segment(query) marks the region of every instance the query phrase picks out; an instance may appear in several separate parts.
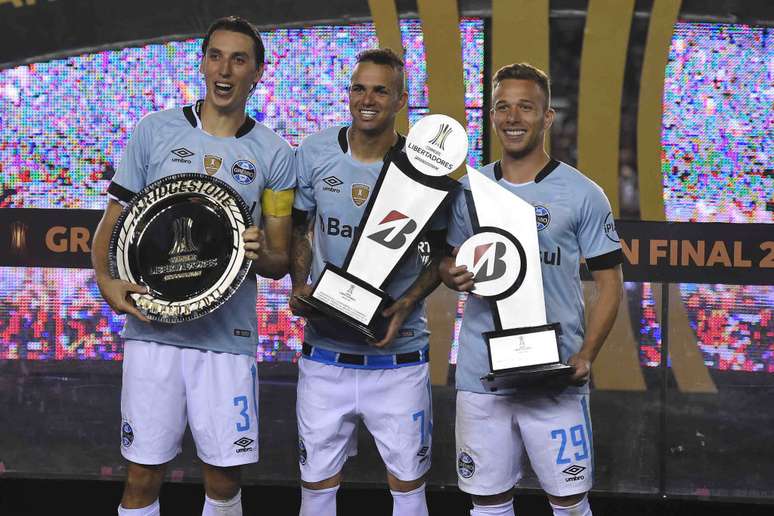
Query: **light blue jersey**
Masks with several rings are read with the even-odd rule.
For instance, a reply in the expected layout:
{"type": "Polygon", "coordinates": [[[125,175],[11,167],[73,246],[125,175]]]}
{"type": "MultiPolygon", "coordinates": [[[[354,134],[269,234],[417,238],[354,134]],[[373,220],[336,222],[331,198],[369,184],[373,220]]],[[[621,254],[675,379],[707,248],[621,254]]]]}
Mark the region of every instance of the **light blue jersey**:
{"type": "MultiPolygon", "coordinates": [[[[261,200],[265,193],[292,191],[295,185],[293,150],[283,139],[268,128],[248,117],[234,137],[215,137],[202,130],[199,116],[201,100],[194,106],[165,110],[147,115],[136,126],[108,191],[109,195],[124,204],[147,185],[164,177],[180,173],[207,173],[227,183],[238,192],[252,212],[254,219],[258,225],[264,210],[270,215],[275,208],[262,208],[261,200]]],[[[165,344],[239,354],[256,355],[257,333],[256,302],[257,291],[255,275],[248,275],[241,286],[221,307],[203,317],[191,321],[169,324],[155,322],[145,323],[128,314],[122,335],[127,339],[152,341],[165,344]]]]}
{"type": "MultiPolygon", "coordinates": [[[[566,164],[553,160],[536,176],[535,182],[516,185],[503,180],[499,162],[487,165],[480,170],[483,174],[519,197],[535,206],[547,322],[561,324],[560,358],[563,363],[581,348],[584,336],[584,304],[579,272],[580,257],[584,257],[590,270],[609,268],[621,263],[621,250],[609,202],[601,188],[574,168],[566,164]]],[[[481,385],[480,378],[490,372],[487,349],[482,332],[495,330],[489,303],[485,299],[472,295],[467,298],[460,332],[456,381],[457,389],[471,392],[488,393],[481,385]]],[[[470,212],[472,200],[468,178],[462,180],[463,188],[458,191],[452,204],[447,242],[455,248],[473,235],[470,212]]],[[[581,387],[568,387],[565,392],[588,392],[588,385],[581,387]]]]}
{"type": "MultiPolygon", "coordinates": [[[[298,187],[294,201],[294,209],[303,211],[314,217],[311,280],[314,285],[327,262],[342,267],[375,184],[381,173],[383,162],[364,164],[354,159],[348,151],[347,127],[334,127],[322,131],[305,139],[296,152],[298,187]]],[[[305,341],[313,346],[337,352],[372,355],[404,353],[420,350],[428,345],[429,335],[422,300],[406,319],[395,340],[386,348],[381,349],[370,346],[364,341],[347,341],[325,337],[310,324],[305,327],[305,341]]],[[[416,250],[408,255],[385,287],[385,291],[396,300],[413,284],[423,269],[423,259],[416,250]]],[[[442,230],[446,227],[445,215],[441,214],[432,218],[430,230],[442,230]]],[[[404,145],[402,137],[396,147],[404,145]]]]}

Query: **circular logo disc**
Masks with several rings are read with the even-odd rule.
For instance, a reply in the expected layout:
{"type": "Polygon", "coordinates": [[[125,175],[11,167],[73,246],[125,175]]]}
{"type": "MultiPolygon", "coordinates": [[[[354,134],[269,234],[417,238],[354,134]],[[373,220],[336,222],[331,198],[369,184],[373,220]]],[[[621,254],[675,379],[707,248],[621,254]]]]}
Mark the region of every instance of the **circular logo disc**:
{"type": "Polygon", "coordinates": [[[138,309],[151,320],[170,323],[196,319],[216,309],[228,299],[241,284],[250,266],[250,261],[245,259],[242,232],[253,223],[248,208],[239,194],[223,181],[204,174],[177,174],[152,183],[137,194],[123,211],[113,231],[110,244],[110,269],[112,277],[147,286],[148,294],[132,294],[138,309]]]}
{"type": "Polygon", "coordinates": [[[466,265],[468,271],[474,274],[474,288],[472,292],[483,297],[504,297],[517,290],[523,281],[526,271],[526,256],[520,243],[513,236],[502,231],[494,231],[492,227],[474,235],[463,243],[460,247],[455,262],[456,266],[466,265]]]}
{"type": "Polygon", "coordinates": [[[433,114],[424,117],[411,127],[406,140],[405,151],[411,164],[423,174],[431,176],[443,176],[449,174],[458,168],[465,160],[468,150],[468,140],[466,132],[460,123],[447,115],[433,114]]]}

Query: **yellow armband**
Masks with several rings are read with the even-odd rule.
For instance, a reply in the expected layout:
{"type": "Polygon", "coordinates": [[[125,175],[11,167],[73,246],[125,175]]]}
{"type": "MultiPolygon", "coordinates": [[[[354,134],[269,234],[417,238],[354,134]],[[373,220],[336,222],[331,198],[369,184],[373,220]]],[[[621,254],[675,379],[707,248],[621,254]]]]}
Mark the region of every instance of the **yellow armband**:
{"type": "Polygon", "coordinates": [[[270,189],[264,189],[261,200],[262,210],[263,214],[278,217],[291,216],[294,197],[294,190],[290,190],[274,191],[270,189]]]}

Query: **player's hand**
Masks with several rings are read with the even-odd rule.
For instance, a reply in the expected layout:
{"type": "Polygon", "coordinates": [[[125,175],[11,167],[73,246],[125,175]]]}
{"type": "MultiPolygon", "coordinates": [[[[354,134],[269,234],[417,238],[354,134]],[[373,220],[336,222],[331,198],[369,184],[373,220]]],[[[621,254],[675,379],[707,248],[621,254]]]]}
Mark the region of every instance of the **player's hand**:
{"type": "Polygon", "coordinates": [[[453,257],[444,257],[439,266],[439,272],[441,279],[446,286],[453,290],[461,292],[466,292],[470,291],[474,288],[473,273],[468,271],[466,266],[455,266],[454,259],[458,253],[459,247],[453,249],[453,257]]]}
{"type": "Polygon", "coordinates": [[[291,311],[295,316],[308,317],[312,314],[310,309],[305,305],[300,302],[297,298],[303,296],[310,296],[313,289],[311,285],[305,285],[293,288],[289,300],[289,304],[291,311]]]}
{"type": "Polygon", "coordinates": [[[98,286],[102,296],[115,313],[121,315],[129,313],[144,322],[151,322],[148,318],[139,311],[130,296],[131,293],[138,293],[143,294],[148,292],[146,287],[135,284],[120,279],[107,278],[98,280],[98,286]]]}
{"type": "Polygon", "coordinates": [[[265,248],[265,237],[263,231],[254,225],[252,225],[245,230],[242,235],[245,241],[244,246],[246,257],[251,260],[258,260],[260,249],[265,248]]]}
{"type": "Polygon", "coordinates": [[[586,384],[589,381],[591,372],[591,361],[580,354],[575,354],[568,359],[567,364],[573,367],[573,372],[568,379],[568,383],[579,386],[586,384]]]}
{"type": "Polygon", "coordinates": [[[391,317],[386,333],[382,339],[378,341],[370,341],[371,345],[379,348],[383,348],[389,345],[397,335],[405,319],[411,312],[415,305],[414,301],[406,298],[402,298],[383,310],[382,315],[386,318],[391,317]]]}

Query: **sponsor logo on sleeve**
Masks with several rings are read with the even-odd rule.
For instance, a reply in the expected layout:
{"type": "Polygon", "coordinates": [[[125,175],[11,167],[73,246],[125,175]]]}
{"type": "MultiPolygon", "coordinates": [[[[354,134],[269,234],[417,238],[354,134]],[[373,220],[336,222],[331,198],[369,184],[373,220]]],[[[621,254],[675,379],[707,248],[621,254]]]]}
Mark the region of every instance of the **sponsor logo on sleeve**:
{"type": "Polygon", "coordinates": [[[616,230],[614,216],[613,218],[612,212],[609,212],[606,217],[603,225],[603,229],[606,237],[610,240],[616,243],[620,243],[620,240],[616,230]]]}

